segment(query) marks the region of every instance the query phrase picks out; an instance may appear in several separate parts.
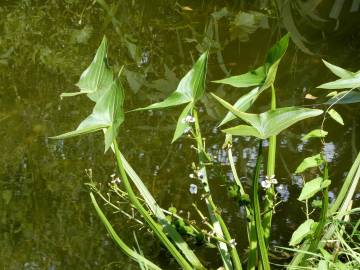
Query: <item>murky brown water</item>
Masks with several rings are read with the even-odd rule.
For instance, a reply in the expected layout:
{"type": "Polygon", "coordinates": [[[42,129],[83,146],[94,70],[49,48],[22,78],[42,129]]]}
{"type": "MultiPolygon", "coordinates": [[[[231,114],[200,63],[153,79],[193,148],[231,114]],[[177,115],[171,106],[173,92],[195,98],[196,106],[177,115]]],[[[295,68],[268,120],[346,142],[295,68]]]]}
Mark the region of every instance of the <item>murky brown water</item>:
{"type": "MultiPolygon", "coordinates": [[[[238,74],[261,64],[269,46],[286,31],[282,26],[283,15],[277,13],[268,1],[188,1],[123,1],[114,1],[106,6],[79,0],[53,1],[46,2],[26,0],[12,1],[1,0],[0,5],[0,224],[0,269],[137,269],[137,265],[121,254],[109,238],[90,204],[84,169],[91,168],[94,174],[94,180],[106,184],[115,168],[111,154],[104,155],[101,133],[62,141],[49,141],[48,136],[71,130],[87,115],[92,105],[85,97],[60,100],[58,94],[76,90],[74,84],[91,59],[104,34],[109,38],[111,63],[117,70],[123,63],[127,64],[126,81],[126,109],[130,110],[161,99],[171,92],[199,54],[198,50],[211,44],[216,48],[209,61],[207,92],[214,91],[231,102],[248,90],[222,87],[209,82],[228,76],[224,73],[238,74]],[[235,16],[240,10],[244,12],[240,17],[235,16]]],[[[292,43],[280,67],[276,84],[279,99],[278,106],[313,104],[315,101],[303,99],[306,93],[321,97],[327,92],[314,87],[334,78],[321,63],[321,57],[345,68],[356,70],[360,69],[360,17],[355,2],[347,1],[337,20],[328,17],[337,15],[329,1],[324,1],[316,9],[317,15],[326,21],[321,22],[308,18],[315,13],[300,16],[293,8],[294,17],[299,31],[308,41],[301,45],[292,43]],[[302,52],[308,49],[312,54],[302,52]]],[[[191,161],[197,159],[190,147],[191,143],[187,139],[170,144],[179,109],[169,110],[128,114],[120,136],[123,152],[162,206],[166,208],[172,204],[195,217],[191,204],[195,202],[201,207],[202,201],[188,193],[191,161]]],[[[286,245],[292,232],[305,217],[301,210],[302,205],[296,200],[302,180],[292,174],[302,158],[319,151],[318,142],[301,143],[300,135],[320,126],[321,118],[295,125],[279,136],[279,154],[277,162],[277,177],[283,186],[279,193],[283,201],[274,218],[272,241],[273,245],[286,245]]],[[[227,198],[224,182],[231,179],[226,154],[221,148],[223,136],[215,127],[225,112],[208,97],[200,115],[209,151],[218,157],[218,162],[210,171],[210,179],[215,199],[224,212],[224,217],[232,232],[237,234],[240,249],[247,245],[240,239],[245,238],[243,214],[231,200],[227,198]]],[[[332,199],[359,148],[359,104],[337,106],[344,119],[345,127],[328,120],[325,128],[329,133],[325,149],[331,163],[332,199]]],[[[238,171],[245,183],[249,183],[256,156],[254,139],[239,138],[234,145],[238,171]]],[[[146,255],[168,269],[174,269],[174,264],[169,265],[167,255],[147,232],[143,230],[137,234],[146,255]]],[[[108,214],[126,242],[133,243],[132,226],[123,216],[108,214]]],[[[195,247],[204,259],[215,258],[216,250],[195,247]]],[[[264,111],[270,97],[263,94],[253,111],[264,111]]],[[[214,268],[220,263],[216,258],[206,261],[214,268]]]]}

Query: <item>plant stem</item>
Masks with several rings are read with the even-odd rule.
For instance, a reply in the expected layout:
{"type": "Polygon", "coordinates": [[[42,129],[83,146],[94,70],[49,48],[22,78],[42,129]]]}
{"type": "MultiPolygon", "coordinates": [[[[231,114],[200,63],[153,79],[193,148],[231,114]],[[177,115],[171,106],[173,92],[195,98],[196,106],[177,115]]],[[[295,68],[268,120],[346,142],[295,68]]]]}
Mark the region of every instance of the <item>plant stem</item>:
{"type": "Polygon", "coordinates": [[[267,250],[263,228],[261,221],[261,212],[259,200],[258,189],[258,182],[260,174],[260,168],[263,156],[262,153],[262,140],[260,140],[259,145],[258,155],[256,165],[255,172],[252,184],[253,186],[253,192],[252,197],[253,195],[252,201],[255,220],[255,224],[256,228],[258,244],[259,246],[262,266],[264,270],[270,270],[270,265],[269,263],[267,250]]]}
{"type": "MultiPolygon", "coordinates": [[[[273,210],[274,206],[275,192],[273,185],[266,191],[266,193],[264,210],[265,214],[263,220],[263,225],[266,245],[268,245],[271,229],[273,210]]],[[[267,175],[270,179],[275,173],[276,151],[277,138],[276,135],[269,137],[269,146],[267,164],[267,175]]],[[[271,86],[271,110],[276,110],[276,94],[275,89],[273,83],[271,86]]]]}
{"type": "Polygon", "coordinates": [[[189,270],[193,269],[192,267],[171,242],[162,230],[162,228],[150,215],[140,202],[136,196],[132,188],[122,163],[120,149],[119,151],[118,144],[114,138],[113,144],[118,167],[121,176],[130,201],[138,211],[148,224],[150,228],[157,236],[176,260],[183,269],[187,269],[189,270]]]}
{"type": "MultiPolygon", "coordinates": [[[[232,239],[230,234],[225,223],[222,218],[219,211],[214,203],[211,195],[210,188],[208,182],[206,170],[206,163],[208,163],[206,152],[201,134],[197,110],[194,107],[193,112],[193,116],[195,120],[195,137],[197,144],[197,149],[199,161],[199,170],[202,174],[202,179],[199,179],[203,182],[204,189],[207,195],[205,199],[213,226],[217,235],[221,238],[225,238],[226,241],[231,242],[232,239]],[[217,229],[218,225],[220,225],[219,231],[217,229]]],[[[236,249],[234,246],[230,246],[230,254],[232,261],[234,269],[238,270],[242,270],[242,267],[240,259],[236,249]]],[[[220,254],[223,250],[220,245],[219,247],[220,254]]],[[[223,260],[227,260],[224,257],[223,260]]]]}

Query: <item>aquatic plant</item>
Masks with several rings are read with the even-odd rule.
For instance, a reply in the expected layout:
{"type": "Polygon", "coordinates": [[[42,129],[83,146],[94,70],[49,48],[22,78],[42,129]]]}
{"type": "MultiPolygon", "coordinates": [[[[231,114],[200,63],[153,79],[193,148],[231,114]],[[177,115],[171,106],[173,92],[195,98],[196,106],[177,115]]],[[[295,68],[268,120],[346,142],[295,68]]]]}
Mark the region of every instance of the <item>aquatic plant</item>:
{"type": "MultiPolygon", "coordinates": [[[[203,214],[196,205],[193,206],[207,228],[202,228],[179,215],[175,207],[167,210],[161,208],[138,175],[125,158],[120,149],[125,146],[117,141],[120,127],[125,120],[124,105],[124,89],[121,82],[123,67],[115,77],[107,59],[107,41],[105,36],[93,60],[81,76],[77,85],[81,90],[77,93],[65,93],[61,97],[85,94],[95,103],[92,113],[73,131],[52,138],[63,139],[100,131],[104,134],[105,153],[111,148],[117,163],[117,168],[120,178],[114,178],[109,184],[112,192],[137,211],[140,216],[139,219],[121,209],[102,193],[93,182],[89,182],[91,200],[97,213],[113,240],[124,253],[139,264],[142,269],[162,269],[158,265],[146,258],[138,245],[138,252],[125,243],[113,227],[98,203],[96,196],[106,204],[120,211],[127,218],[143,225],[153,233],[176,261],[182,269],[206,269],[189,244],[189,239],[210,245],[215,242],[222,260],[224,269],[242,269],[246,262],[240,259],[235,238],[231,234],[219,208],[214,201],[208,178],[208,167],[212,165],[213,159],[207,152],[204,138],[202,137],[198,103],[204,96],[206,89],[206,79],[209,51],[203,52],[193,66],[180,81],[176,90],[166,99],[143,108],[133,109],[132,113],[143,110],[152,110],[185,105],[178,118],[172,143],[185,137],[195,140],[198,161],[192,165],[193,172],[190,177],[202,183],[200,188],[193,182],[189,187],[189,192],[195,196],[202,190],[202,197],[208,211],[207,215],[203,214]]],[[[212,93],[213,98],[229,111],[219,125],[224,125],[236,118],[247,123],[224,129],[225,137],[224,146],[227,150],[229,161],[236,185],[229,190],[232,197],[237,198],[240,206],[245,208],[247,216],[247,239],[240,239],[249,245],[247,269],[270,269],[269,243],[273,213],[277,204],[274,187],[278,182],[275,169],[276,157],[276,136],[291,126],[303,120],[323,114],[323,110],[296,106],[277,108],[275,81],[278,67],[288,45],[289,36],[285,35],[269,50],[264,65],[244,74],[223,79],[214,82],[240,87],[257,86],[253,90],[242,96],[233,105],[212,93]],[[239,178],[235,167],[231,148],[233,136],[253,136],[258,142],[257,161],[253,172],[252,187],[249,195],[244,188],[239,178]],[[250,108],[261,93],[271,88],[271,100],[268,111],[256,114],[244,112],[250,108]],[[264,157],[263,150],[263,140],[269,140],[265,179],[261,181],[261,169],[264,157]],[[259,185],[267,191],[263,201],[259,195],[259,185]]],[[[340,223],[349,212],[349,204],[360,176],[360,156],[354,163],[334,204],[329,206],[328,189],[330,184],[327,160],[322,152],[304,159],[295,172],[299,174],[310,168],[317,168],[322,175],[305,183],[299,197],[308,206],[308,200],[318,193],[322,192],[321,211],[319,219],[316,223],[307,211],[305,221],[294,232],[289,245],[296,247],[302,243],[301,248],[295,249],[295,254],[289,268],[307,264],[308,257],[321,252],[325,258],[327,254],[322,249],[322,242],[339,233],[339,226],[335,227],[329,226],[329,221],[332,217],[340,223]],[[328,233],[324,233],[325,226],[329,228],[328,233]]],[[[327,64],[331,70],[343,80],[351,80],[351,84],[342,82],[341,86],[348,88],[358,88],[357,73],[351,73],[327,64]]],[[[310,131],[302,140],[319,138],[321,142],[328,133],[323,129],[325,117],[321,129],[310,131]]],[[[336,111],[328,109],[327,114],[341,124],[341,117],[336,111]]],[[[352,254],[356,261],[358,255],[355,250],[352,254]]]]}

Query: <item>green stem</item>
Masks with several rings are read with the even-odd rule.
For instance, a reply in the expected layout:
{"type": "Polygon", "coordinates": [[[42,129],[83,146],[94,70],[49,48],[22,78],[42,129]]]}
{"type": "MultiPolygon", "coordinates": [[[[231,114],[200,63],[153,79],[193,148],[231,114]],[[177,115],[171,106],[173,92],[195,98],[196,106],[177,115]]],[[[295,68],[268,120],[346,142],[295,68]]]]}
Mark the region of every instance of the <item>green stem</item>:
{"type": "Polygon", "coordinates": [[[126,173],[122,163],[120,149],[119,151],[118,144],[114,138],[113,144],[118,167],[121,176],[130,201],[138,211],[148,224],[150,228],[157,236],[176,260],[183,269],[187,269],[189,270],[193,269],[192,267],[171,242],[162,230],[161,226],[151,217],[147,210],[146,210],[138,199],[133,190],[129,181],[126,173]]]}
{"type": "MultiPolygon", "coordinates": [[[[328,193],[328,187],[326,187],[323,192],[322,205],[321,213],[319,222],[316,228],[313,239],[310,245],[309,251],[311,252],[315,252],[318,247],[319,242],[320,242],[323,231],[326,224],[328,211],[329,202],[328,193]]],[[[324,170],[323,181],[329,180],[328,179],[328,165],[327,161],[323,158],[325,162],[324,165],[324,170]]]]}
{"type": "MultiPolygon", "coordinates": [[[[266,192],[264,212],[265,212],[263,223],[264,232],[266,244],[268,245],[271,229],[273,210],[274,206],[275,192],[273,184],[266,192]]],[[[270,179],[275,174],[276,152],[277,137],[274,135],[269,138],[269,147],[267,163],[267,175],[270,179]]],[[[271,110],[276,110],[276,94],[275,89],[273,83],[271,86],[271,110]]]]}
{"type": "Polygon", "coordinates": [[[262,140],[260,140],[259,145],[258,155],[256,165],[255,172],[252,184],[253,186],[253,195],[252,193],[253,198],[252,201],[255,220],[255,224],[256,228],[258,244],[259,246],[262,266],[264,270],[270,270],[270,264],[268,258],[267,248],[265,240],[265,237],[262,224],[261,221],[261,212],[259,200],[258,189],[258,183],[260,175],[260,171],[261,163],[263,158],[262,151],[262,140]]]}
{"type": "MultiPolygon", "coordinates": [[[[210,216],[213,220],[213,226],[215,229],[215,223],[219,224],[223,235],[217,235],[221,238],[224,237],[226,241],[231,242],[232,239],[228,229],[217,208],[212,198],[207,178],[206,169],[206,163],[208,163],[206,152],[204,148],[203,140],[202,138],[197,111],[194,107],[193,112],[193,116],[195,119],[195,137],[197,144],[197,149],[199,160],[199,171],[203,173],[203,179],[201,179],[202,183],[203,183],[204,189],[207,195],[205,200],[207,205],[210,216]]],[[[230,246],[230,254],[234,268],[234,269],[238,270],[242,270],[242,267],[240,259],[236,249],[234,246],[230,246]]],[[[221,253],[221,247],[220,250],[221,253]]]]}

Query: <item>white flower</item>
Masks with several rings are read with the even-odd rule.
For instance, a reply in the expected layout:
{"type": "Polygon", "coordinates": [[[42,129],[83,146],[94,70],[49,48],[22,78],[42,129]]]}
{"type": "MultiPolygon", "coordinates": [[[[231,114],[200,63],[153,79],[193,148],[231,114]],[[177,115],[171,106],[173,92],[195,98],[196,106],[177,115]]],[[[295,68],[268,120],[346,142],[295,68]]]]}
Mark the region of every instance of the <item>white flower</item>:
{"type": "Polygon", "coordinates": [[[186,116],[186,117],[182,119],[182,123],[189,123],[187,124],[194,123],[195,122],[195,118],[193,116],[189,115],[186,116]]]}
{"type": "Polygon", "coordinates": [[[271,187],[271,182],[270,184],[267,180],[263,180],[262,182],[261,180],[261,186],[265,189],[267,189],[271,187]]]}
{"type": "Polygon", "coordinates": [[[190,132],[192,128],[190,127],[186,127],[183,132],[185,134],[189,133],[190,132]]]}
{"type": "Polygon", "coordinates": [[[265,180],[261,181],[261,186],[265,189],[267,189],[271,187],[271,185],[274,185],[278,183],[277,178],[276,180],[275,175],[271,175],[270,177],[266,176],[265,175],[265,180]]]}
{"type": "Polygon", "coordinates": [[[192,173],[188,175],[190,176],[189,177],[193,179],[194,177],[195,179],[195,175],[192,173]]]}
{"type": "Polygon", "coordinates": [[[204,172],[200,171],[198,171],[197,175],[200,180],[202,180],[204,177],[204,172]]]}
{"type": "Polygon", "coordinates": [[[275,179],[275,175],[271,175],[269,178],[268,176],[264,177],[267,179],[264,181],[267,181],[271,184],[278,184],[278,182],[276,178],[275,179]]]}
{"type": "Polygon", "coordinates": [[[197,194],[198,189],[197,185],[193,184],[190,184],[190,186],[189,190],[191,194],[197,194]]]}
{"type": "Polygon", "coordinates": [[[235,248],[235,247],[237,244],[235,240],[236,239],[231,239],[229,242],[229,244],[231,248],[235,248]]]}
{"type": "Polygon", "coordinates": [[[115,179],[110,182],[113,184],[120,184],[121,182],[120,178],[118,177],[115,178],[115,179]]]}

